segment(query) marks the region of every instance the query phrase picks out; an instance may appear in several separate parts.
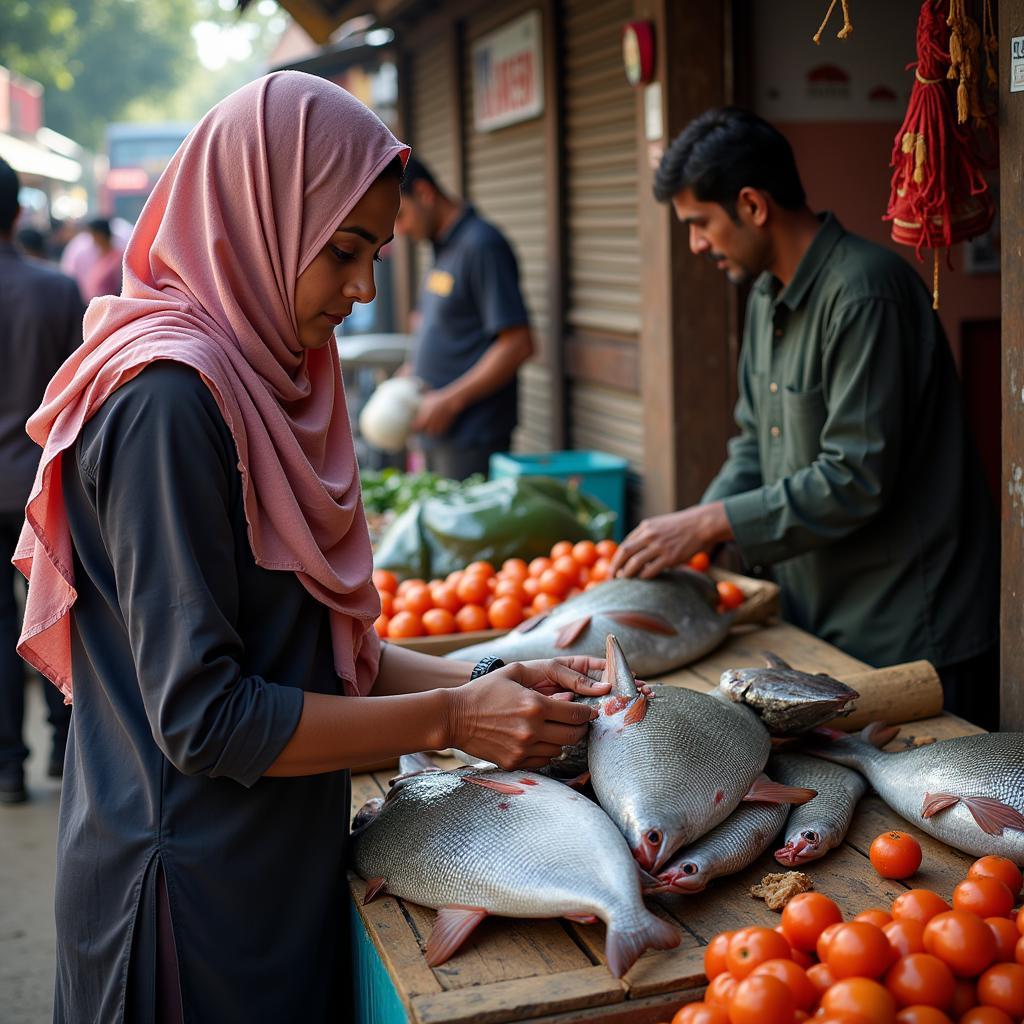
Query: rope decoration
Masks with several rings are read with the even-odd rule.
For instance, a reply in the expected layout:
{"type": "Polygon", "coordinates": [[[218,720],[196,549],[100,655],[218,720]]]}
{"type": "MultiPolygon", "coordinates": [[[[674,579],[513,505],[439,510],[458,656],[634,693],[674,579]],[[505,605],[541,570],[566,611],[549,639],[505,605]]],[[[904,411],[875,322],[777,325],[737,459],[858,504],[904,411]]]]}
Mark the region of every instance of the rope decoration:
{"type": "MultiPolygon", "coordinates": [[[[844,40],[850,36],[853,31],[853,27],[849,11],[849,0],[841,0],[842,11],[843,15],[843,25],[837,34],[837,38],[844,40]]],[[[812,38],[815,45],[820,45],[822,35],[833,13],[837,0],[831,0],[825,17],[817,31],[812,38]]]]}

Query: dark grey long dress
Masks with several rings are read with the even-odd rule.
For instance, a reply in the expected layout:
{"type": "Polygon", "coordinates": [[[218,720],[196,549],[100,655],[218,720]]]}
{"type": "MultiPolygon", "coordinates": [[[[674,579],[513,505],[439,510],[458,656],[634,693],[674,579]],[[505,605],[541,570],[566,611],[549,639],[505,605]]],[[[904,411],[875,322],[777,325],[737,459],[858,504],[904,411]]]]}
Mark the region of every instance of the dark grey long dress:
{"type": "Polygon", "coordinates": [[[77,599],[72,611],[74,712],[60,814],[56,909],[58,939],[55,1020],[70,1023],[154,1020],[157,969],[156,888],[159,867],[166,877],[185,1024],[337,1021],[347,973],[343,958],[343,860],[348,830],[349,778],[345,771],[300,778],[261,778],[295,731],[304,691],[339,693],[326,613],[291,573],[257,568],[248,542],[235,445],[209,390],[194,371],[179,364],[156,362],[110,397],[63,458],[62,480],[74,544],[77,599]]]}

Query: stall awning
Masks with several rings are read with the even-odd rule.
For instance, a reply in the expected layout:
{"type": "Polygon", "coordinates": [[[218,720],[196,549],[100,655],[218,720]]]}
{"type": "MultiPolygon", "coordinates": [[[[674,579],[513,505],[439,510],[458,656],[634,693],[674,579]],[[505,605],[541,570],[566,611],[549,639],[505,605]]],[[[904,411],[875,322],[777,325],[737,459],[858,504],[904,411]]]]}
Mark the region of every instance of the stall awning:
{"type": "Polygon", "coordinates": [[[68,183],[78,182],[82,175],[82,167],[77,161],[60,155],[33,141],[19,138],[0,132],[0,155],[16,172],[68,183]]]}

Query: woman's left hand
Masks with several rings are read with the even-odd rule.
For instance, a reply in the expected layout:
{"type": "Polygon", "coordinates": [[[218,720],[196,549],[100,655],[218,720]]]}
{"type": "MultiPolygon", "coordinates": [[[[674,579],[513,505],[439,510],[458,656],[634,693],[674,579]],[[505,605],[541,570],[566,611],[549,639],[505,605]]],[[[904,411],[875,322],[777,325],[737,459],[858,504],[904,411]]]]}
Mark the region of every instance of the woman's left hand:
{"type": "MultiPolygon", "coordinates": [[[[571,690],[565,689],[561,684],[546,678],[530,683],[520,680],[522,684],[548,696],[570,700],[575,693],[581,696],[602,696],[611,690],[611,682],[604,679],[605,659],[580,655],[549,659],[540,659],[522,663],[533,668],[541,668],[554,662],[561,664],[587,677],[592,683],[588,686],[585,680],[581,680],[580,688],[571,690]]],[[[652,691],[646,681],[634,680],[638,689],[648,697],[652,696],[652,691]]]]}

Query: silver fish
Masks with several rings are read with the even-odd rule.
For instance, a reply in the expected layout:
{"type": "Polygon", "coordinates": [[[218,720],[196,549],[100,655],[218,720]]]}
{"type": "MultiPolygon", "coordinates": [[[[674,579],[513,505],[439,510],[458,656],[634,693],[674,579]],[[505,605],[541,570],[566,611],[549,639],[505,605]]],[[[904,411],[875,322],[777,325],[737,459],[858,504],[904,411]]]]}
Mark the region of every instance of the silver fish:
{"type": "Polygon", "coordinates": [[[815,755],[860,771],[890,808],[939,841],[974,856],[999,855],[1024,865],[1024,733],[984,733],[939,740],[927,746],[891,753],[875,748],[896,733],[877,722],[865,728],[859,736],[817,742],[812,749],[815,755]]]}
{"type": "Polygon", "coordinates": [[[789,752],[773,755],[768,763],[768,772],[777,780],[790,786],[807,786],[817,790],[817,796],[807,803],[793,809],[786,824],[785,845],[775,852],[775,858],[784,865],[792,867],[818,859],[841,844],[849,829],[857,803],[867,790],[867,783],[857,771],[815,757],[789,752]]]}
{"type": "Polygon", "coordinates": [[[613,684],[610,694],[597,700],[601,712],[591,724],[588,737],[588,761],[593,789],[599,801],[622,832],[639,864],[648,871],[657,871],[677,849],[691,843],[725,819],[744,798],[755,799],[750,790],[768,760],[771,741],[767,731],[750,708],[717,695],[653,683],[650,697],[639,691],[622,650],[614,636],[607,637],[606,672],[613,684]]]}
{"type": "Polygon", "coordinates": [[[619,831],[600,807],[561,784],[534,773],[462,768],[451,771],[422,771],[396,781],[375,818],[352,837],[352,861],[359,874],[369,882],[367,900],[383,892],[440,910],[425,950],[428,964],[435,966],[449,959],[473,930],[488,915],[534,918],[563,917],[588,922],[599,918],[607,923],[606,956],[612,974],[620,978],[647,948],[674,948],[681,940],[677,930],[648,911],[642,901],[640,873],[619,831]]]}
{"type": "Polygon", "coordinates": [[[730,699],[745,704],[755,710],[772,735],[793,735],[807,731],[835,717],[849,712],[848,705],[859,696],[859,692],[823,673],[811,674],[795,670],[775,654],[765,652],[768,668],[727,669],[720,677],[719,690],[730,699]]]}
{"type": "MultiPolygon", "coordinates": [[[[667,865],[658,872],[659,891],[686,894],[701,892],[715,878],[739,872],[755,861],[772,843],[783,827],[791,808],[785,804],[744,802],[720,824],[690,846],[678,852],[667,865]]],[[[807,790],[807,799],[811,799],[812,790],[807,790]]]]}
{"type": "Polygon", "coordinates": [[[452,652],[450,658],[470,661],[494,654],[507,662],[572,655],[603,656],[607,632],[615,631],[634,671],[641,677],[661,673],[697,660],[718,647],[727,635],[735,614],[717,612],[718,596],[715,584],[703,574],[687,570],[674,570],[651,580],[616,578],[583,593],[497,639],[452,652]]]}

